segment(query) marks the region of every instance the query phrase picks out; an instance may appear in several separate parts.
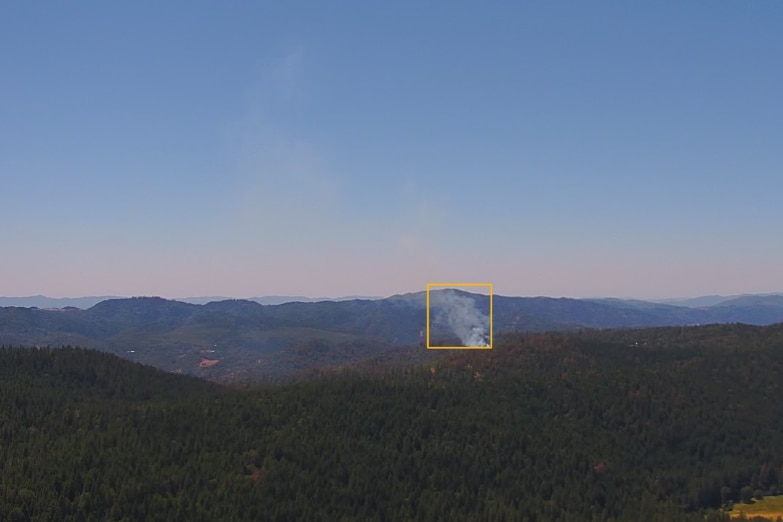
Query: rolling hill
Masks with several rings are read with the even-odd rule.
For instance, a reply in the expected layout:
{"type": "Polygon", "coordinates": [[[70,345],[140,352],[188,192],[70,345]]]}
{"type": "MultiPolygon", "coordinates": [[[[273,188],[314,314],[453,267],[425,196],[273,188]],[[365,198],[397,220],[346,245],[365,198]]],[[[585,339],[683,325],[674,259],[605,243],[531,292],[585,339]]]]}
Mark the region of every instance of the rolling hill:
{"type": "MultiPolygon", "coordinates": [[[[421,292],[376,299],[312,302],[290,302],[278,305],[265,305],[245,300],[224,300],[199,305],[152,297],[105,300],[85,310],[69,308],[55,310],[15,307],[0,308],[0,345],[50,346],[71,345],[98,349],[174,372],[188,373],[212,379],[235,380],[252,380],[260,378],[283,378],[296,373],[340,367],[374,359],[404,362],[417,350],[423,350],[425,323],[425,294],[421,292]]],[[[729,323],[764,325],[783,322],[783,296],[748,296],[724,301],[714,306],[695,308],[639,301],[610,299],[590,300],[494,296],[494,333],[520,331],[570,331],[588,328],[622,328],[729,323]]],[[[479,303],[479,295],[461,292],[479,303]]],[[[432,355],[415,356],[418,360],[432,355]]]]}

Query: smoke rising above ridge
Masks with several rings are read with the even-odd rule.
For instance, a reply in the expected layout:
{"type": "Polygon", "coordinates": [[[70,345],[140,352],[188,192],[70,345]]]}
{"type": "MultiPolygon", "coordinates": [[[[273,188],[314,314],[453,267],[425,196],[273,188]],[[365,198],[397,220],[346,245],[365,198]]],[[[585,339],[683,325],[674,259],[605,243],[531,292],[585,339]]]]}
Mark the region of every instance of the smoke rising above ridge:
{"type": "Polygon", "coordinates": [[[473,298],[459,294],[453,290],[440,290],[430,294],[431,309],[435,314],[435,321],[448,327],[460,340],[464,346],[489,346],[488,338],[489,318],[477,309],[473,298]]]}

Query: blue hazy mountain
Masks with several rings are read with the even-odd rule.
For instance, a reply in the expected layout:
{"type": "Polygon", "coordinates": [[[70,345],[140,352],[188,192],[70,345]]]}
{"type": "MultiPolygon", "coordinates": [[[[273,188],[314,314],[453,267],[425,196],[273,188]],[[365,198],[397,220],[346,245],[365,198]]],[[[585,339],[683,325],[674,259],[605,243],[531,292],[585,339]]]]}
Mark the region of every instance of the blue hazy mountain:
{"type": "MultiPolygon", "coordinates": [[[[32,307],[49,309],[74,307],[73,308],[87,309],[103,301],[111,299],[122,299],[122,296],[90,296],[70,298],[54,298],[41,295],[36,296],[14,297],[0,297],[0,307],[14,306],[19,307],[32,307]]],[[[295,302],[341,301],[359,299],[378,299],[382,297],[374,296],[313,297],[299,296],[286,296],[270,295],[272,296],[252,297],[247,300],[266,305],[274,305],[295,302]]],[[[206,304],[211,302],[235,299],[225,296],[199,296],[193,297],[176,298],[176,300],[193,304],[206,304]]]]}

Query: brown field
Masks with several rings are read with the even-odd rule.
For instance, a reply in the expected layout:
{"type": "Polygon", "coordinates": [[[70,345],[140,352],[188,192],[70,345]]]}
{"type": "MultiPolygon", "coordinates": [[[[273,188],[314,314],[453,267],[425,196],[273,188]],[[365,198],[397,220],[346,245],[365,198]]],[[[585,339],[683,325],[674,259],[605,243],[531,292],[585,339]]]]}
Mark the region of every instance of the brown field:
{"type": "Polygon", "coordinates": [[[763,517],[775,522],[779,517],[783,518],[783,495],[777,496],[766,497],[762,500],[758,500],[751,504],[747,504],[739,503],[735,504],[733,510],[729,513],[732,519],[736,519],[740,518],[743,512],[748,519],[755,517],[763,517]]]}

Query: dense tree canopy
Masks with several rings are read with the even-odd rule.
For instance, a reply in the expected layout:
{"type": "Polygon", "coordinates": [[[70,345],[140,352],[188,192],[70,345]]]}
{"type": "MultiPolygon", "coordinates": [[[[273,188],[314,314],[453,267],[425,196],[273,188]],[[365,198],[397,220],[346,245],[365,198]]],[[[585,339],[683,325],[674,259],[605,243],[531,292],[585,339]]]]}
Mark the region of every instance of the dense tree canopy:
{"type": "Polygon", "coordinates": [[[746,492],[775,495],[783,488],[783,406],[779,400],[783,370],[783,327],[727,326],[504,336],[492,351],[453,353],[435,363],[402,369],[364,368],[284,385],[229,389],[191,378],[163,373],[98,352],[70,349],[0,349],[0,520],[274,520],[426,520],[633,521],[722,520],[721,504],[740,501],[746,492]]]}

